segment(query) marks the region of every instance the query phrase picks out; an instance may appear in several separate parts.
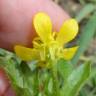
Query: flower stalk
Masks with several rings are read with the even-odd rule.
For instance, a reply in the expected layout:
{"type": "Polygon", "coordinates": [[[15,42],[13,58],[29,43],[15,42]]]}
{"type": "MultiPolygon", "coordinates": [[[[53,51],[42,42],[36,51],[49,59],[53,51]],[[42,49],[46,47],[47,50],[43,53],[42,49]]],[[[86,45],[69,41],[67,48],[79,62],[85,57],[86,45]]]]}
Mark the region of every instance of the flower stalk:
{"type": "Polygon", "coordinates": [[[57,66],[56,67],[57,62],[52,62],[54,63],[52,68],[51,69],[52,73],[53,85],[53,95],[51,96],[60,96],[60,90],[58,77],[57,66]],[[55,65],[55,66],[54,67],[54,65],[55,65]]]}

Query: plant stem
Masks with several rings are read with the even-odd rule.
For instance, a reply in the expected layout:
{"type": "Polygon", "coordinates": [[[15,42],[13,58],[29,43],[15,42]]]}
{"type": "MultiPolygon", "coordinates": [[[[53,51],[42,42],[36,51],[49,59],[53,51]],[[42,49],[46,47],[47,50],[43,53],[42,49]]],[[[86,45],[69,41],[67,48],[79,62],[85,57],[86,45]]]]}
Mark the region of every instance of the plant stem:
{"type": "Polygon", "coordinates": [[[35,73],[34,82],[34,96],[38,96],[39,92],[39,82],[38,71],[40,70],[37,69],[35,73]]]}
{"type": "Polygon", "coordinates": [[[57,70],[57,65],[56,67],[57,62],[53,62],[52,65],[53,65],[51,70],[52,72],[53,84],[53,95],[51,96],[60,96],[59,85],[58,77],[57,70]]]}

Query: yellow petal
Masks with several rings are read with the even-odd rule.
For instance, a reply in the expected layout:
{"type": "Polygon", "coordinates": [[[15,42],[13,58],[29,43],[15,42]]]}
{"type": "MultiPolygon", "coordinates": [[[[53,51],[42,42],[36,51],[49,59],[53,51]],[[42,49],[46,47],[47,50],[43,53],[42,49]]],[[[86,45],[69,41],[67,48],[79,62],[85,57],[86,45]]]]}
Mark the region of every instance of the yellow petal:
{"type": "Polygon", "coordinates": [[[59,33],[58,34],[56,39],[60,45],[61,47],[62,45],[67,43],[73,39],[74,39],[78,32],[78,24],[76,20],[74,19],[70,19],[66,21],[65,21],[62,27],[61,28],[59,33]]]}
{"type": "Polygon", "coordinates": [[[37,58],[36,55],[38,54],[36,50],[34,49],[28,48],[18,45],[17,44],[14,48],[16,55],[21,58],[21,59],[25,61],[29,61],[33,60],[37,58]]]}
{"type": "Polygon", "coordinates": [[[47,14],[43,13],[39,12],[41,13],[37,13],[34,17],[33,22],[35,29],[37,33],[40,37],[41,39],[44,43],[48,43],[50,41],[52,34],[52,23],[49,16],[47,14]]]}
{"type": "Polygon", "coordinates": [[[68,48],[64,49],[63,52],[63,56],[65,60],[69,60],[73,58],[78,48],[78,46],[70,48],[68,48]]]}

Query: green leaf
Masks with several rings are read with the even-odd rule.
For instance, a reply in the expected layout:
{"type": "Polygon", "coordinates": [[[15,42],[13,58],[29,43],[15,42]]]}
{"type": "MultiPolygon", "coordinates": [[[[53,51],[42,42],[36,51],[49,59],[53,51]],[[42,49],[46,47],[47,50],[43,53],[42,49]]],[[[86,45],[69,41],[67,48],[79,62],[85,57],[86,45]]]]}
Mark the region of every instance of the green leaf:
{"type": "Polygon", "coordinates": [[[0,48],[0,56],[5,56],[6,54],[5,50],[4,50],[0,48]]]}
{"type": "Polygon", "coordinates": [[[22,61],[16,57],[14,53],[6,51],[7,50],[0,49],[0,67],[3,67],[8,74],[9,77],[11,81],[13,88],[16,89],[17,96],[31,96],[33,94],[33,82],[34,84],[33,76],[34,72],[33,72],[35,67],[33,68],[32,69],[32,64],[36,65],[34,64],[38,62],[31,62],[31,66],[27,66],[29,65],[24,62],[20,62],[22,61]],[[31,95],[29,95],[30,93],[31,95]]]}
{"type": "Polygon", "coordinates": [[[80,96],[88,96],[86,91],[83,87],[82,89],[79,93],[80,96]]]}
{"type": "Polygon", "coordinates": [[[16,96],[32,96],[28,89],[26,88],[18,88],[20,87],[13,85],[16,87],[14,88],[16,92],[16,96]]]}
{"type": "Polygon", "coordinates": [[[21,61],[15,56],[16,55],[3,49],[0,49],[0,67],[3,67],[8,74],[12,82],[12,84],[14,84],[18,86],[19,87],[23,88],[23,80],[21,72],[19,70],[19,63],[21,63],[21,61]],[[1,56],[1,54],[2,54],[2,55],[1,56]]]}
{"type": "Polygon", "coordinates": [[[78,22],[82,21],[87,15],[91,13],[95,10],[95,6],[92,4],[86,4],[82,10],[78,13],[76,17],[75,17],[78,22]]]}
{"type": "MultiPolygon", "coordinates": [[[[26,92],[28,92],[32,95],[33,94],[34,84],[35,84],[37,83],[35,79],[35,83],[34,82],[34,76],[36,75],[34,71],[32,71],[26,62],[22,62],[20,66],[21,69],[20,69],[22,72],[23,77],[23,81],[24,85],[23,83],[24,87],[22,87],[28,91],[26,92]]],[[[24,94],[24,96],[25,96],[25,95],[24,94]]],[[[30,95],[29,94],[29,96],[30,96],[30,95]]]]}
{"type": "Polygon", "coordinates": [[[76,54],[72,60],[73,65],[74,64],[77,64],[78,61],[83,52],[87,49],[85,48],[88,48],[88,46],[93,37],[96,30],[96,13],[93,14],[93,15],[87,23],[83,29],[82,32],[80,39],[78,41],[78,46],[80,46],[76,53],[76,54]]]}
{"type": "Polygon", "coordinates": [[[56,66],[58,66],[58,70],[61,76],[63,77],[64,81],[66,81],[66,80],[72,71],[73,69],[73,67],[71,63],[63,59],[61,59],[58,61],[58,65],[56,66]]]}
{"type": "Polygon", "coordinates": [[[92,69],[91,73],[90,78],[93,78],[96,74],[96,67],[92,68],[92,69]]]}
{"type": "Polygon", "coordinates": [[[16,66],[16,62],[11,59],[5,60],[4,58],[5,64],[4,68],[9,75],[10,78],[13,84],[15,84],[20,87],[23,88],[23,79],[22,74],[19,70],[19,68],[20,67],[16,66]]]}
{"type": "Polygon", "coordinates": [[[81,65],[75,70],[74,70],[68,78],[66,83],[63,88],[62,92],[62,96],[76,96],[81,87],[85,84],[86,80],[88,79],[90,75],[90,71],[91,67],[90,68],[91,63],[89,61],[88,63],[81,65]]]}
{"type": "Polygon", "coordinates": [[[27,62],[27,64],[31,71],[32,71],[36,70],[38,62],[38,60],[34,60],[30,62],[27,62]]]}

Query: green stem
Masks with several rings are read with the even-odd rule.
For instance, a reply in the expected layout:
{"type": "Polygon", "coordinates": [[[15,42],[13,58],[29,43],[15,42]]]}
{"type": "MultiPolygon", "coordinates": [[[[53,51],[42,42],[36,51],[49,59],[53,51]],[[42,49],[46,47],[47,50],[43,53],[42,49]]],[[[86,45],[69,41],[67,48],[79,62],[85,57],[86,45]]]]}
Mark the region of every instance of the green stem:
{"type": "Polygon", "coordinates": [[[39,75],[38,68],[35,73],[34,80],[34,96],[38,96],[39,92],[39,78],[38,73],[39,75]]]}
{"type": "Polygon", "coordinates": [[[52,72],[53,84],[53,95],[51,96],[60,96],[59,85],[58,76],[57,72],[57,68],[56,63],[58,62],[53,62],[52,65],[53,65],[51,70],[52,72]]]}

